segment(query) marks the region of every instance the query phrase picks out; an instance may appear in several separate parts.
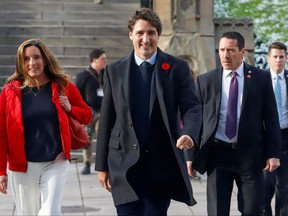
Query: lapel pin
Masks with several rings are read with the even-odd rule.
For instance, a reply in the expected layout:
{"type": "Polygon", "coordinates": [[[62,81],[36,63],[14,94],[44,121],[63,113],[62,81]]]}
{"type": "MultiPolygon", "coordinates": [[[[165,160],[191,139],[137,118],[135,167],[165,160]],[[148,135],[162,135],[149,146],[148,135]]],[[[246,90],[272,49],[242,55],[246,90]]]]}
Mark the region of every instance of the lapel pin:
{"type": "Polygon", "coordinates": [[[170,64],[168,63],[163,63],[161,66],[163,70],[169,70],[170,68],[170,64]]]}

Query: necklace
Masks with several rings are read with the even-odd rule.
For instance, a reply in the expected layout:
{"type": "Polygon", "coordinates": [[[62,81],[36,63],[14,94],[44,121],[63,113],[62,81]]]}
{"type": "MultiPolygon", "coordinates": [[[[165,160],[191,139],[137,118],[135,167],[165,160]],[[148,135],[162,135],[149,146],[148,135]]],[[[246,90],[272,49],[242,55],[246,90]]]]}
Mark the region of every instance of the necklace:
{"type": "Polygon", "coordinates": [[[45,84],[41,86],[40,86],[39,90],[37,87],[31,87],[29,91],[30,92],[35,96],[36,96],[42,92],[45,88],[47,84],[48,83],[45,84]]]}

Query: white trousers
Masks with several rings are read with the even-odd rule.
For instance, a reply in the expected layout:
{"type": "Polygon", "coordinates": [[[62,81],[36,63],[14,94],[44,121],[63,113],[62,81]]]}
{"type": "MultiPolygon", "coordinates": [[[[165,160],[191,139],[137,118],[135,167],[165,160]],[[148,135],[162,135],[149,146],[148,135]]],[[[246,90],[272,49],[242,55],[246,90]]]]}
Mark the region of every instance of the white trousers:
{"type": "Polygon", "coordinates": [[[47,216],[52,215],[54,216],[61,215],[61,201],[63,197],[63,191],[69,166],[69,160],[64,159],[56,159],[55,161],[47,162],[28,162],[28,167],[26,173],[20,172],[8,171],[8,180],[9,184],[14,200],[16,207],[17,215],[25,215],[34,216],[38,215],[47,216]]]}

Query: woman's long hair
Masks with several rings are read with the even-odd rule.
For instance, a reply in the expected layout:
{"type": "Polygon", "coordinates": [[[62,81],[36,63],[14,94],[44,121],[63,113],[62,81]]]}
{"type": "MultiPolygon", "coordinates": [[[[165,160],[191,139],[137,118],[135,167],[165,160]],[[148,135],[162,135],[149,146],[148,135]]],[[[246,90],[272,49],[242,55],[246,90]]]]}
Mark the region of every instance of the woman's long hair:
{"type": "Polygon", "coordinates": [[[40,51],[44,61],[45,65],[44,70],[47,77],[57,83],[58,88],[59,92],[65,92],[65,88],[70,81],[70,79],[65,73],[62,69],[55,56],[43,42],[39,39],[30,39],[23,42],[19,47],[17,51],[16,58],[16,69],[14,73],[7,79],[6,83],[7,83],[13,80],[17,80],[22,82],[21,88],[28,86],[35,86],[39,88],[40,84],[36,79],[30,76],[24,67],[24,52],[25,48],[32,46],[37,47],[40,51]]]}

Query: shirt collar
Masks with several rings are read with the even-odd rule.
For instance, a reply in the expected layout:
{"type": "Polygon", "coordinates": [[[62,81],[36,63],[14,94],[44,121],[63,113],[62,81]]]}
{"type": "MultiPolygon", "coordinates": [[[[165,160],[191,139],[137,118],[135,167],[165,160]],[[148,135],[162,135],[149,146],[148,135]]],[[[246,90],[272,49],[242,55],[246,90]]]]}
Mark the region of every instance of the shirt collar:
{"type": "MultiPolygon", "coordinates": [[[[150,58],[146,60],[148,62],[152,65],[154,65],[156,61],[157,51],[150,57],[150,58]]],[[[137,56],[135,52],[134,51],[134,55],[135,61],[138,66],[142,64],[144,61],[143,59],[137,56]]]]}
{"type": "Polygon", "coordinates": [[[279,73],[278,74],[276,73],[270,68],[270,73],[273,80],[276,79],[277,74],[279,77],[280,75],[281,80],[285,79],[284,78],[284,69],[279,73]]]}
{"type": "MultiPolygon", "coordinates": [[[[233,71],[236,71],[239,77],[243,77],[244,75],[244,63],[242,62],[240,66],[235,70],[233,71]]],[[[231,70],[227,70],[223,69],[223,75],[225,78],[229,77],[231,72],[232,72],[231,70]]]]}

